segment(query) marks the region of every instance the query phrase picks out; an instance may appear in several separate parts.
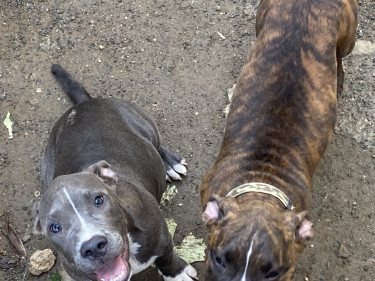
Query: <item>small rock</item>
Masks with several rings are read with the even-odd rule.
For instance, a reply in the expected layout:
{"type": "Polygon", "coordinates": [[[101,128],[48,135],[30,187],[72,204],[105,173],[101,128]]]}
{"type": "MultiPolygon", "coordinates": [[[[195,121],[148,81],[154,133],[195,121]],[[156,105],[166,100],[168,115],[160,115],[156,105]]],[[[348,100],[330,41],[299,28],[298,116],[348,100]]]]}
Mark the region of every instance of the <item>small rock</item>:
{"type": "Polygon", "coordinates": [[[35,99],[32,99],[28,102],[32,105],[34,105],[38,104],[38,99],[34,98],[35,99]]]}
{"type": "Polygon", "coordinates": [[[46,249],[42,251],[38,250],[31,255],[30,260],[30,265],[29,272],[34,275],[38,276],[44,272],[48,272],[54,265],[56,258],[51,249],[46,249]]]}
{"type": "Polygon", "coordinates": [[[348,258],[350,254],[349,253],[348,249],[343,245],[341,244],[339,249],[338,256],[338,257],[343,258],[348,258]]]}
{"type": "Polygon", "coordinates": [[[0,269],[6,269],[13,268],[17,266],[17,261],[13,259],[12,259],[8,256],[3,256],[5,257],[0,257],[0,269]]]}
{"type": "Polygon", "coordinates": [[[28,234],[24,235],[22,239],[21,239],[23,243],[24,243],[28,242],[31,238],[32,237],[28,234]]]}

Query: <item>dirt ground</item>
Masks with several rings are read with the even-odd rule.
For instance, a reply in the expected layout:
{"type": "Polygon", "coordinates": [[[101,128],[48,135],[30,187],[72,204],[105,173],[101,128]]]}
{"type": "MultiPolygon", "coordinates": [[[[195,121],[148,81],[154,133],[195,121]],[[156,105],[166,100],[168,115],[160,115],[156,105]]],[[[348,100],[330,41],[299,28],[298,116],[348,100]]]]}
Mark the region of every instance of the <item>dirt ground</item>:
{"type": "MultiPolygon", "coordinates": [[[[199,186],[203,176],[212,165],[218,152],[225,123],[224,107],[227,103],[227,90],[234,84],[254,38],[254,26],[257,1],[165,0],[144,1],[138,0],[96,1],[30,0],[0,0],[0,189],[1,195],[0,212],[8,212],[12,224],[24,241],[29,256],[34,250],[47,248],[45,239],[31,234],[32,222],[32,206],[36,199],[35,193],[43,191],[40,176],[41,158],[49,132],[57,118],[72,105],[49,73],[52,63],[59,63],[68,69],[96,97],[115,97],[133,101],[148,111],[158,123],[165,144],[185,157],[189,165],[188,174],[177,186],[179,193],[168,206],[163,208],[166,217],[173,217],[178,225],[174,241],[177,246],[188,233],[205,238],[205,227],[200,220],[199,186]],[[8,111],[13,122],[14,138],[9,140],[7,130],[2,123],[8,111]]],[[[314,202],[311,216],[314,224],[314,237],[299,260],[295,280],[375,280],[375,168],[375,142],[374,138],[375,108],[375,1],[361,0],[356,50],[345,61],[346,79],[343,93],[339,98],[339,112],[335,136],[315,173],[314,202]]],[[[0,253],[13,259],[15,268],[0,271],[0,280],[22,280],[27,267],[27,262],[18,260],[16,252],[5,236],[0,233],[0,253]]],[[[135,276],[132,280],[161,280],[154,267],[135,276]]],[[[51,272],[37,278],[26,273],[24,280],[49,280],[51,272]]],[[[203,281],[203,262],[193,263],[203,281]]]]}

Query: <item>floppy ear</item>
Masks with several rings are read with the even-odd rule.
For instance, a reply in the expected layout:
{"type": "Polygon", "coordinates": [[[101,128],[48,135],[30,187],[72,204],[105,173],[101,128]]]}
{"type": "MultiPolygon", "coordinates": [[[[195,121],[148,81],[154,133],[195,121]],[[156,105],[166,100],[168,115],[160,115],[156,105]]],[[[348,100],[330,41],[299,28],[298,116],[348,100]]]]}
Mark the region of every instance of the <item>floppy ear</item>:
{"type": "Polygon", "coordinates": [[[233,198],[221,197],[215,194],[209,198],[209,199],[206,205],[202,214],[202,218],[206,225],[210,222],[218,222],[229,212],[234,210],[232,209],[236,209],[237,204],[234,201],[236,200],[233,198]],[[227,204],[231,202],[233,203],[229,204],[227,204]]]}
{"type": "Polygon", "coordinates": [[[205,223],[212,220],[215,221],[220,221],[223,216],[223,215],[219,208],[219,204],[217,200],[212,197],[211,197],[207,203],[207,204],[202,214],[202,218],[205,223]]]}
{"type": "Polygon", "coordinates": [[[284,218],[288,227],[295,235],[296,239],[301,239],[305,241],[313,237],[312,223],[307,219],[308,213],[307,211],[304,211],[297,214],[293,212],[287,212],[284,216],[284,218]]]}
{"type": "Polygon", "coordinates": [[[41,224],[39,216],[39,205],[40,201],[39,201],[35,203],[32,210],[32,214],[34,219],[33,230],[32,228],[32,233],[36,235],[43,234],[44,236],[44,233],[41,224]]]}
{"type": "Polygon", "coordinates": [[[107,161],[102,160],[90,166],[83,171],[84,172],[92,173],[98,176],[102,181],[108,185],[115,185],[118,179],[117,174],[112,170],[110,165],[106,162],[107,161]]]}

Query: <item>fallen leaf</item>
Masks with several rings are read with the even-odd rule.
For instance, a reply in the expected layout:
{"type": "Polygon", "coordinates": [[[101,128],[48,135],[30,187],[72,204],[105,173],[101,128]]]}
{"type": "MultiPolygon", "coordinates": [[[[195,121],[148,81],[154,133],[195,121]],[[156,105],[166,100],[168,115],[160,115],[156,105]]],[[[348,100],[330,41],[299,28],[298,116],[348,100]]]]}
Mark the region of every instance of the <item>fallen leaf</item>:
{"type": "Polygon", "coordinates": [[[9,139],[12,139],[13,137],[12,126],[13,124],[11,120],[10,119],[10,112],[7,112],[6,118],[5,118],[4,122],[3,122],[6,127],[8,130],[9,135],[9,139]]]}
{"type": "Polygon", "coordinates": [[[205,252],[206,246],[203,240],[203,238],[197,238],[191,233],[186,237],[184,238],[180,246],[176,246],[174,249],[177,255],[179,256],[189,264],[195,262],[200,261],[204,261],[205,259],[205,252]]]}
{"type": "Polygon", "coordinates": [[[23,244],[21,240],[18,236],[15,230],[9,222],[8,216],[7,213],[4,213],[0,215],[0,227],[2,231],[8,238],[12,244],[22,256],[26,257],[26,251],[23,244]]]}
{"type": "Polygon", "coordinates": [[[62,279],[62,278],[59,274],[55,273],[54,272],[51,276],[51,281],[61,281],[62,279]]]}
{"type": "Polygon", "coordinates": [[[171,201],[176,194],[178,193],[177,188],[175,185],[171,186],[168,185],[168,186],[166,190],[163,194],[161,200],[161,205],[165,205],[165,201],[171,202],[171,201]]]}
{"type": "Polygon", "coordinates": [[[170,218],[166,218],[165,221],[166,221],[169,232],[173,238],[173,236],[174,236],[177,225],[177,224],[174,220],[170,218]]]}

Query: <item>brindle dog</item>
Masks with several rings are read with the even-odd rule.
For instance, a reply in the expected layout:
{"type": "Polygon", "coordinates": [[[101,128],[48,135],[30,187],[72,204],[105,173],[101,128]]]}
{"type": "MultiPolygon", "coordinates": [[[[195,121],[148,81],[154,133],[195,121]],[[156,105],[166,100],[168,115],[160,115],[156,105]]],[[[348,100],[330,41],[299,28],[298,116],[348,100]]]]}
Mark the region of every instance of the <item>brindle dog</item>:
{"type": "Polygon", "coordinates": [[[352,0],[262,0],[257,13],[256,29],[257,39],[241,72],[234,92],[221,149],[214,167],[206,174],[201,187],[202,215],[207,225],[209,240],[206,259],[207,273],[206,280],[228,281],[293,280],[296,258],[304,249],[306,240],[312,236],[311,224],[308,220],[308,213],[311,207],[313,173],[332,136],[336,117],[337,93],[341,91],[343,79],[342,58],[350,53],[354,46],[357,22],[358,1],[352,0]],[[243,193],[227,196],[230,191],[241,185],[255,182],[255,188],[243,193]],[[281,204],[282,199],[286,199],[287,203],[281,204]]]}

